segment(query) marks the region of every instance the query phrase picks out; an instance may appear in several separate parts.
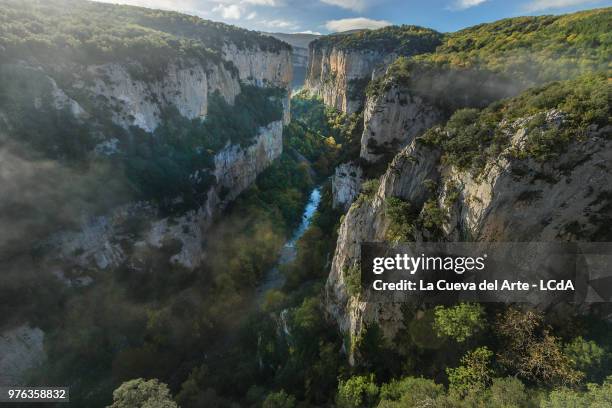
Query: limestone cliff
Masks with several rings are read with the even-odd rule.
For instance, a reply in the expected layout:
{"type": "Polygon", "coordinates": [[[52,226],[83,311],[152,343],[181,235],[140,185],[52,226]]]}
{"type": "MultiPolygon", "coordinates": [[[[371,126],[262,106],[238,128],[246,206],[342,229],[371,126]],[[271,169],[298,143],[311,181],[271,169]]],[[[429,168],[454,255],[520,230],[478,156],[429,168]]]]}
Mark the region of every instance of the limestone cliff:
{"type": "Polygon", "coordinates": [[[324,36],[309,44],[309,63],[305,87],[313,93],[321,97],[326,104],[346,113],[350,114],[363,109],[366,87],[369,81],[385,72],[385,68],[399,56],[410,56],[432,52],[441,44],[442,35],[433,30],[415,26],[405,25],[387,27],[377,30],[368,30],[324,36]]]}
{"type": "Polygon", "coordinates": [[[313,41],[320,37],[320,35],[313,34],[297,33],[292,34],[284,33],[269,33],[268,35],[290,44],[292,48],[291,54],[292,58],[293,73],[292,88],[295,90],[302,88],[305,82],[309,59],[309,44],[313,41]]]}
{"type": "Polygon", "coordinates": [[[381,64],[390,63],[396,55],[378,52],[374,50],[349,50],[326,46],[320,46],[316,41],[310,44],[309,53],[309,63],[305,85],[305,88],[322,98],[324,103],[348,114],[356,112],[362,108],[363,103],[361,94],[376,67],[381,64]]]}
{"type": "Polygon", "coordinates": [[[367,99],[364,114],[364,129],[361,140],[360,157],[366,161],[372,163],[394,155],[418,136],[435,124],[440,122],[443,116],[439,109],[427,103],[422,97],[411,94],[408,90],[394,82],[386,91],[379,95],[369,95],[367,99]]]}
{"type": "MultiPolygon", "coordinates": [[[[377,323],[387,338],[392,339],[404,325],[400,304],[370,302],[348,288],[347,279],[359,267],[361,241],[389,241],[391,228],[396,226],[387,213],[390,198],[397,198],[407,203],[414,212],[413,233],[401,240],[439,240],[458,241],[473,240],[492,241],[607,240],[611,237],[606,226],[612,219],[610,188],[612,184],[612,129],[609,124],[593,123],[587,127],[587,133],[572,141],[551,161],[526,154],[528,147],[542,131],[559,132],[571,122],[569,113],[556,109],[539,112],[535,127],[533,115],[499,121],[496,126],[506,142],[500,154],[488,156],[481,170],[477,172],[454,165],[442,148],[423,139],[415,139],[395,157],[380,181],[377,191],[369,197],[362,194],[351,207],[340,227],[336,250],[326,287],[327,310],[344,334],[354,340],[368,323],[377,323]],[[434,208],[442,215],[435,228],[422,221],[434,208]]],[[[352,349],[347,351],[353,363],[355,357],[352,349]]]]}
{"type": "MultiPolygon", "coordinates": [[[[169,107],[175,107],[182,116],[190,119],[206,117],[209,95],[218,91],[227,102],[233,104],[235,98],[240,92],[239,77],[222,65],[194,65],[187,68],[180,67],[180,61],[168,64],[164,77],[151,79],[135,77],[129,73],[133,66],[116,63],[86,67],[86,73],[93,77],[93,86],[89,88],[80,81],[81,74],[75,73],[74,87],[84,89],[96,97],[102,97],[113,110],[113,121],[123,127],[136,126],[148,132],[154,131],[160,123],[162,111],[169,107]]],[[[74,93],[74,89],[68,89],[67,93],[74,93]]]]}
{"type": "Polygon", "coordinates": [[[336,167],[335,172],[331,180],[332,182],[332,188],[333,208],[341,208],[346,211],[359,194],[361,186],[363,174],[362,168],[353,163],[344,163],[336,167]]]}

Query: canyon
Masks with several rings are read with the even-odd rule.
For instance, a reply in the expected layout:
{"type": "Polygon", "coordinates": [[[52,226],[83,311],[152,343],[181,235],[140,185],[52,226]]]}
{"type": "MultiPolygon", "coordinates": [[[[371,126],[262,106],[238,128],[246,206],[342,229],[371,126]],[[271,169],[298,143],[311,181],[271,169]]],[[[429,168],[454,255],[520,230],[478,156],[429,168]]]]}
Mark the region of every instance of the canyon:
{"type": "MultiPolygon", "coordinates": [[[[447,101],[455,98],[454,92],[437,94],[435,82],[418,70],[418,55],[412,65],[406,64],[407,73],[398,73],[397,55],[381,54],[365,40],[353,34],[353,47],[346,46],[347,39],[331,36],[326,43],[312,42],[306,88],[330,106],[348,114],[363,110],[363,130],[358,158],[338,166],[332,179],[333,203],[346,212],[343,218],[326,287],[326,311],[347,339],[344,350],[352,364],[360,364],[358,345],[368,327],[380,328],[386,341],[392,342],[400,332],[409,330],[401,304],[371,302],[352,288],[360,267],[360,244],[364,242],[415,241],[495,241],[601,240],[607,237],[600,224],[611,217],[608,186],[612,183],[610,125],[593,122],[585,124],[586,133],[549,161],[529,157],[525,147],[541,132],[557,132],[573,126],[569,112],[553,108],[513,118],[501,116],[496,119],[496,130],[507,143],[494,154],[483,158],[478,172],[450,163],[442,147],[425,141],[428,135],[454,131],[441,127],[449,118],[447,101]],[[403,201],[413,224],[402,226],[389,215],[396,200],[403,201]],[[371,84],[367,87],[354,88],[360,79],[371,84]],[[423,221],[435,214],[437,226],[423,221]],[[400,228],[410,231],[407,235],[396,235],[400,228]],[[432,85],[428,94],[425,83],[432,85]]],[[[470,101],[473,85],[469,85],[461,91],[465,94],[464,107],[472,107],[477,100],[470,101]]],[[[441,85],[454,74],[450,68],[448,73],[437,74],[441,85]]],[[[512,95],[520,94],[521,87],[517,85],[512,95]]],[[[500,84],[489,83],[486,87],[493,89],[500,84]]],[[[499,98],[510,89],[506,85],[499,98]]]]}

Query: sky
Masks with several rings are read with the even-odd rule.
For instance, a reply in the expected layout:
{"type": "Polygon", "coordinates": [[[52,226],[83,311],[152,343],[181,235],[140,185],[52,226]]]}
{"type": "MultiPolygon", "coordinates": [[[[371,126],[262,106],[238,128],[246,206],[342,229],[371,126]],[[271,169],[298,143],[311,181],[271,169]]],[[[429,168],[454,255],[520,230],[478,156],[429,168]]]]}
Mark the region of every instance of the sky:
{"type": "Polygon", "coordinates": [[[443,32],[453,31],[480,23],[493,21],[504,18],[526,15],[558,14],[593,8],[612,6],[612,0],[413,0],[96,0],[111,3],[131,4],[145,7],[179,11],[215,21],[220,21],[253,30],[271,32],[324,34],[362,28],[378,28],[393,24],[410,24],[428,27],[443,32]]]}

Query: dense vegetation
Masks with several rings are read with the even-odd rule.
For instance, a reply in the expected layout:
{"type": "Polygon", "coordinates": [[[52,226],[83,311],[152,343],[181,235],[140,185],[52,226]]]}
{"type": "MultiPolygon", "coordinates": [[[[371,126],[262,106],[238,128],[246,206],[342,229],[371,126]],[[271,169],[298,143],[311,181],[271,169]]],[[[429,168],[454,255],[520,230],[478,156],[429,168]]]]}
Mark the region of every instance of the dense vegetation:
{"type": "Polygon", "coordinates": [[[433,54],[417,57],[418,60],[459,67],[475,66],[497,72],[503,72],[515,79],[527,83],[540,83],[546,81],[568,78],[582,73],[609,69],[609,56],[612,52],[612,38],[609,31],[612,8],[585,11],[561,16],[518,17],[475,26],[447,35],[443,43],[433,54]]]}
{"type": "Polygon", "coordinates": [[[259,48],[272,51],[287,49],[288,45],[273,38],[224,24],[178,13],[128,6],[113,5],[79,0],[3,0],[0,10],[0,56],[3,60],[35,58],[39,62],[54,62],[62,64],[71,61],[90,64],[123,61],[139,61],[146,69],[147,73],[154,75],[162,72],[169,60],[181,60],[187,65],[190,59],[204,63],[213,60],[219,63],[223,45],[230,41],[242,48],[259,48]]]}
{"type": "Polygon", "coordinates": [[[586,73],[598,72],[609,73],[609,56],[612,51],[612,40],[608,30],[612,9],[601,9],[560,16],[520,17],[480,25],[445,35],[441,45],[434,52],[399,58],[388,68],[387,74],[370,83],[366,93],[372,97],[386,92],[394,85],[419,95],[448,115],[458,109],[467,107],[482,108],[499,99],[513,96],[528,87],[556,80],[570,79],[586,73]]]}
{"type": "MultiPolygon", "coordinates": [[[[35,383],[72,384],[71,398],[77,406],[102,406],[108,403],[113,389],[123,381],[140,377],[156,377],[168,384],[175,394],[192,370],[205,363],[215,370],[217,377],[207,376],[220,394],[240,395],[246,384],[254,383],[259,373],[253,354],[244,355],[250,348],[245,348],[241,328],[253,308],[252,291],[265,272],[275,264],[278,251],[299,220],[304,203],[313,184],[307,164],[295,158],[294,153],[286,153],[259,177],[255,185],[237,200],[209,233],[217,239],[209,241],[206,263],[192,272],[168,261],[169,257],[181,250],[181,243],[166,241],[161,249],[147,246],[133,249],[141,262],[127,262],[114,271],[95,275],[96,284],[74,292],[65,290],[40,293],[36,303],[42,307],[50,303],[54,307],[30,313],[31,323],[43,328],[48,334],[47,342],[50,358],[31,380],[35,383]],[[236,369],[235,362],[244,361],[243,369],[236,369]],[[214,356],[214,360],[202,360],[205,355],[214,356]]],[[[125,234],[138,240],[148,221],[145,216],[126,223],[125,234]]],[[[258,344],[249,339],[248,347],[254,347],[258,344]]]]}
{"type": "Polygon", "coordinates": [[[361,135],[363,128],[363,116],[360,114],[346,115],[330,107],[325,106],[319,98],[309,95],[306,91],[293,96],[292,103],[292,122],[286,129],[290,140],[294,140],[296,149],[309,160],[320,177],[330,176],[333,171],[335,164],[350,160],[358,155],[361,135]]]}
{"type": "Polygon", "coordinates": [[[573,141],[583,140],[591,132],[609,125],[611,116],[610,105],[610,85],[605,75],[588,75],[572,81],[553,82],[545,86],[531,89],[512,99],[496,102],[481,111],[474,109],[462,109],[455,112],[444,127],[431,129],[420,140],[425,143],[441,147],[443,151],[443,162],[477,174],[481,171],[485,163],[496,157],[509,146],[510,139],[519,126],[526,126],[528,131],[524,146],[512,152],[513,156],[523,158],[529,157],[539,161],[552,160],[566,149],[567,145],[573,141]],[[563,117],[563,121],[556,126],[546,122],[546,115],[553,110],[558,110],[563,117]],[[530,117],[528,123],[515,124],[516,119],[530,117]]]}
{"type": "Polygon", "coordinates": [[[313,48],[318,48],[333,47],[337,49],[354,50],[365,50],[377,52],[385,54],[390,53],[394,53],[400,55],[415,55],[434,51],[442,42],[443,35],[431,29],[410,25],[404,25],[400,26],[391,26],[375,30],[362,30],[352,33],[340,33],[322,37],[310,43],[313,48]]]}

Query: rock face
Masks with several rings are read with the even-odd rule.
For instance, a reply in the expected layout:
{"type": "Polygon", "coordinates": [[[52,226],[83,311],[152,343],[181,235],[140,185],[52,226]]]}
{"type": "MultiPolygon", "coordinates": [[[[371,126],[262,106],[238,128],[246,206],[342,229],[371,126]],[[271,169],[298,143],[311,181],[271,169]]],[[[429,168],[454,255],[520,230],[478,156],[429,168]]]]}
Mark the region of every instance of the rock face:
{"type": "MultiPolygon", "coordinates": [[[[213,172],[216,182],[208,192],[206,201],[200,208],[192,210],[178,217],[159,219],[156,209],[148,203],[138,202],[114,210],[111,214],[84,219],[79,230],[58,232],[48,240],[47,245],[55,249],[56,258],[54,264],[59,265],[55,273],[59,276],[66,276],[61,265],[71,267],[75,265],[85,269],[107,269],[116,267],[126,260],[126,242],[132,247],[147,245],[154,248],[159,248],[169,241],[180,242],[180,251],[171,257],[170,261],[187,269],[194,269],[200,264],[204,255],[203,246],[206,231],[216,214],[243,191],[250,186],[260,172],[269,166],[282,152],[282,121],[276,121],[261,129],[253,144],[245,148],[235,145],[229,145],[215,155],[213,172]],[[147,225],[142,235],[144,240],[136,242],[125,241],[125,222],[136,217],[143,219],[147,225]]],[[[78,277],[73,284],[78,284],[82,277],[78,277]]]]}
{"type": "MultiPolygon", "coordinates": [[[[611,234],[604,228],[612,219],[612,141],[609,137],[611,129],[609,125],[599,129],[593,125],[584,141],[574,141],[556,160],[543,162],[517,155],[524,147],[528,133],[535,130],[527,128],[530,118],[522,118],[511,122],[499,124],[509,136],[509,144],[496,160],[489,160],[481,173],[477,176],[440,162],[440,152],[415,139],[396,156],[381,179],[378,190],[372,198],[361,197],[352,205],[340,227],[336,250],[326,288],[327,311],[337,323],[341,331],[352,339],[369,323],[376,322],[387,338],[392,339],[399,330],[404,327],[399,303],[375,303],[348,292],[346,281],[347,273],[359,263],[361,241],[385,241],[390,223],[385,210],[387,198],[397,197],[409,202],[412,208],[422,212],[426,201],[435,202],[445,215],[445,222],[441,227],[445,240],[465,240],[530,241],[567,240],[608,241],[611,234]],[[438,184],[438,190],[433,192],[426,179],[438,184]]],[[[554,110],[546,112],[544,128],[555,128],[563,122],[565,115],[561,112],[554,110]]],[[[414,240],[428,239],[426,230],[416,230],[414,240]]],[[[348,349],[351,361],[356,356],[348,349]]]]}
{"type": "Polygon", "coordinates": [[[305,84],[305,88],[322,98],[325,104],[349,114],[353,113],[361,109],[363,105],[361,93],[370,79],[375,68],[380,65],[385,65],[395,59],[396,54],[380,53],[373,50],[352,50],[338,49],[334,47],[320,46],[314,41],[309,48],[309,65],[305,84]]]}
{"type": "MultiPolygon", "coordinates": [[[[206,118],[211,94],[218,93],[230,106],[241,91],[241,83],[264,87],[277,87],[287,90],[287,95],[283,100],[284,124],[290,121],[290,89],[292,76],[291,55],[289,49],[282,49],[277,52],[238,48],[233,44],[224,46],[225,59],[219,62],[212,60],[205,63],[194,60],[170,60],[162,73],[149,74],[140,63],[134,61],[127,63],[110,63],[99,65],[86,65],[70,64],[66,66],[43,67],[37,64],[23,62],[0,64],[0,70],[5,68],[30,72],[38,76],[45,75],[51,90],[52,99],[56,109],[68,109],[75,117],[84,120],[94,117],[99,120],[93,107],[102,108],[110,114],[112,122],[126,129],[134,125],[147,132],[152,132],[161,124],[163,112],[175,107],[179,114],[188,119],[206,118]],[[55,72],[61,72],[71,80],[59,85],[53,78],[55,72]]],[[[42,99],[38,98],[33,103],[40,104],[42,99]]]]}
{"type": "Polygon", "coordinates": [[[114,107],[113,121],[126,128],[130,126],[137,126],[151,133],[160,123],[162,110],[171,107],[175,107],[181,115],[189,119],[204,118],[207,113],[209,95],[214,92],[219,92],[226,102],[233,104],[235,96],[240,93],[240,86],[239,79],[222,65],[194,65],[187,68],[181,68],[179,63],[170,63],[163,78],[147,79],[141,79],[130,74],[129,70],[135,68],[121,64],[113,63],[100,66],[93,66],[87,67],[87,71],[94,76],[94,85],[90,90],[94,95],[98,95],[104,98],[114,107]]]}
{"type": "Polygon", "coordinates": [[[412,95],[405,89],[395,83],[385,92],[380,95],[367,97],[364,113],[364,129],[361,141],[360,157],[368,162],[373,163],[396,153],[411,142],[416,137],[435,124],[440,122],[443,116],[439,110],[425,102],[421,97],[412,95]]]}
{"type": "Polygon", "coordinates": [[[292,48],[291,56],[292,60],[293,72],[292,89],[295,90],[299,89],[304,85],[309,61],[309,44],[313,41],[320,37],[320,35],[310,34],[298,34],[276,33],[269,33],[268,35],[290,44],[292,48]]]}
{"type": "Polygon", "coordinates": [[[386,334],[392,337],[398,327],[389,323],[402,317],[399,307],[392,307],[393,304],[380,304],[368,303],[348,293],[346,283],[347,273],[352,268],[357,268],[360,260],[360,243],[369,241],[373,242],[385,240],[389,221],[385,215],[385,202],[388,197],[400,197],[422,205],[427,198],[427,190],[423,183],[427,179],[436,178],[439,173],[437,166],[440,152],[414,142],[395,157],[387,172],[382,176],[378,190],[374,197],[359,199],[352,205],[340,227],[338,239],[330,273],[326,285],[326,299],[327,311],[337,323],[341,332],[355,337],[361,331],[364,322],[377,322],[386,334]]]}
{"type": "MultiPolygon", "coordinates": [[[[182,116],[190,119],[206,117],[210,93],[218,92],[231,105],[240,91],[240,82],[261,86],[273,86],[289,90],[292,76],[291,57],[289,50],[281,50],[277,53],[255,49],[240,49],[233,44],[225,46],[223,50],[225,60],[236,70],[228,69],[228,65],[210,63],[206,66],[190,61],[177,61],[169,64],[162,78],[140,78],[129,73],[139,69],[138,65],[128,65],[115,63],[98,66],[90,66],[85,69],[94,79],[94,85],[90,90],[94,95],[105,98],[114,109],[113,121],[125,127],[137,126],[148,132],[153,131],[160,124],[162,111],[169,107],[175,107],[182,116]]],[[[289,121],[289,106],[287,97],[285,102],[285,122],[289,121]]]]}
{"type": "Polygon", "coordinates": [[[359,194],[362,181],[362,169],[357,165],[353,163],[344,163],[336,167],[334,176],[332,178],[332,185],[333,207],[335,209],[340,208],[346,211],[359,194]]]}
{"type": "Polygon", "coordinates": [[[250,83],[260,86],[274,86],[284,88],[288,88],[292,78],[291,52],[288,50],[281,50],[278,52],[263,51],[259,49],[242,49],[231,43],[228,43],[223,48],[224,59],[231,62],[237,68],[239,79],[244,82],[250,83]]]}
{"type": "Polygon", "coordinates": [[[46,357],[43,347],[44,334],[41,329],[24,324],[20,326],[4,330],[0,332],[0,386],[14,386],[22,384],[22,378],[26,371],[34,368],[44,361],[46,357]]]}

